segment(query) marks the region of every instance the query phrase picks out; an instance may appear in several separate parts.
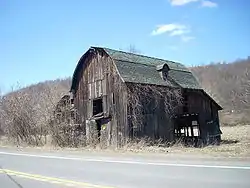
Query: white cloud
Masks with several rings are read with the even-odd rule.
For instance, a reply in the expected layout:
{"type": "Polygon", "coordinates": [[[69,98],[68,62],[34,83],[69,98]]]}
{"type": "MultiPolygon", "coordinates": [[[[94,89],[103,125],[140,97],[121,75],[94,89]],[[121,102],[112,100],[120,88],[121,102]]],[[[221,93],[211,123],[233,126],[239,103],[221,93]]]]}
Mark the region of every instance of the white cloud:
{"type": "Polygon", "coordinates": [[[152,35],[159,35],[164,33],[168,33],[171,35],[169,36],[181,35],[179,34],[183,32],[188,28],[184,25],[178,24],[171,23],[173,24],[169,24],[161,25],[157,26],[156,29],[153,30],[151,34],[152,35]]]}
{"type": "Polygon", "coordinates": [[[190,3],[200,1],[198,0],[170,0],[170,4],[173,6],[180,6],[190,3]]]}
{"type": "Polygon", "coordinates": [[[179,29],[175,30],[170,33],[170,36],[180,36],[190,32],[190,30],[186,28],[184,29],[179,29]]]}
{"type": "Polygon", "coordinates": [[[207,0],[169,0],[171,5],[174,6],[181,6],[191,3],[197,2],[201,2],[201,6],[203,7],[207,7],[212,8],[218,7],[218,4],[214,2],[207,0]]]}
{"type": "Polygon", "coordinates": [[[205,0],[201,2],[203,3],[201,5],[202,7],[206,7],[213,8],[218,7],[218,4],[211,1],[205,0]]]}
{"type": "Polygon", "coordinates": [[[174,37],[178,37],[180,38],[182,42],[189,42],[189,41],[194,39],[196,37],[190,36],[185,35],[192,32],[191,31],[189,27],[185,25],[181,24],[172,23],[170,24],[158,25],[151,33],[151,35],[155,36],[156,35],[160,35],[165,33],[169,35],[167,36],[174,37]]]}
{"type": "Polygon", "coordinates": [[[188,41],[192,40],[196,38],[192,36],[181,36],[181,40],[184,42],[190,42],[188,41]]]}

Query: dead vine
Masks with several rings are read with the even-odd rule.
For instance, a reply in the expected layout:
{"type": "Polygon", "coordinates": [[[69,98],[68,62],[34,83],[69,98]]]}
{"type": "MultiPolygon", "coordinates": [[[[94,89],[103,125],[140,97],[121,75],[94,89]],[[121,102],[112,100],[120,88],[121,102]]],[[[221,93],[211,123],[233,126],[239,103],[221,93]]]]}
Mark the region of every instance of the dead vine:
{"type": "Polygon", "coordinates": [[[158,108],[162,105],[163,105],[164,112],[170,117],[170,118],[174,116],[176,111],[178,108],[182,103],[182,96],[181,91],[179,88],[175,88],[161,87],[155,85],[137,84],[129,84],[127,85],[128,91],[128,117],[134,128],[138,128],[140,129],[140,131],[143,126],[144,122],[144,115],[148,113],[149,110],[151,114],[152,113],[155,113],[158,108]]]}

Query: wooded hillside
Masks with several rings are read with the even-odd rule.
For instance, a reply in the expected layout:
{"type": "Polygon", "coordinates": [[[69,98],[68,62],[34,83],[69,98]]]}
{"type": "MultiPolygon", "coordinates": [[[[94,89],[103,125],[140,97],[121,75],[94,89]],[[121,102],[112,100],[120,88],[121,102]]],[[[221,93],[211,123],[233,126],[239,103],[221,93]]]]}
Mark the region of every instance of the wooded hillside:
{"type": "Polygon", "coordinates": [[[239,60],[229,64],[224,63],[220,64],[211,64],[206,66],[202,66],[192,67],[191,69],[195,74],[203,86],[208,92],[213,94],[213,95],[224,108],[226,110],[241,110],[250,108],[250,94],[249,96],[250,88],[250,58],[243,60],[239,60]]]}
{"type": "Polygon", "coordinates": [[[65,79],[59,79],[51,81],[47,81],[32,85],[28,87],[24,88],[15,87],[13,92],[8,93],[4,96],[0,96],[0,135],[4,134],[11,138],[18,138],[17,143],[20,140],[28,144],[37,145],[41,145],[45,142],[44,139],[50,130],[49,125],[55,106],[60,99],[63,95],[68,94],[71,82],[70,77],[65,79]]]}
{"type": "Polygon", "coordinates": [[[226,124],[245,123],[249,123],[250,119],[248,115],[250,111],[250,56],[246,59],[242,59],[231,63],[213,63],[209,65],[203,66],[192,67],[191,69],[207,92],[214,97],[217,102],[224,108],[223,112],[221,114],[221,118],[222,122],[226,124]]]}

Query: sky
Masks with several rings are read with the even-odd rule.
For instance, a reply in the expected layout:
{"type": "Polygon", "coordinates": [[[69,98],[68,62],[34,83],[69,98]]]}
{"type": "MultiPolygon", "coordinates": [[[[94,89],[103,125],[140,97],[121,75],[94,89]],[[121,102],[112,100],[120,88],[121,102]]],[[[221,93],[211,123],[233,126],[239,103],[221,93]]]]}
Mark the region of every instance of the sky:
{"type": "Polygon", "coordinates": [[[153,0],[107,0],[103,1],[63,0],[45,0],[41,1],[25,0],[0,0],[0,90],[5,93],[18,83],[22,86],[27,86],[38,82],[71,76],[80,57],[92,46],[97,46],[127,50],[131,45],[138,49],[142,54],[179,62],[187,66],[203,65],[212,62],[224,61],[229,62],[239,58],[247,58],[250,54],[250,0],[153,0]]]}

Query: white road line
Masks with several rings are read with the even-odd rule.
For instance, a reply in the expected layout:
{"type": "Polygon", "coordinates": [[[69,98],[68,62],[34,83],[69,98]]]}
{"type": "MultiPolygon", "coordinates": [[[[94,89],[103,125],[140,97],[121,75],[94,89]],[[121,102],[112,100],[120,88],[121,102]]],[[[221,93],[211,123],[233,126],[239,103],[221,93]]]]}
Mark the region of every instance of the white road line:
{"type": "Polygon", "coordinates": [[[73,160],[83,161],[92,162],[114,163],[129,164],[147,165],[164,166],[183,167],[205,168],[210,168],[229,169],[235,169],[250,170],[250,166],[231,166],[215,165],[211,165],[193,164],[183,164],[171,163],[153,162],[147,162],[135,161],[117,160],[96,159],[79,158],[73,157],[52,156],[48,155],[39,155],[23,153],[18,153],[4,152],[0,152],[0,154],[5,155],[21,156],[30,157],[43,158],[54,159],[73,160]]]}

